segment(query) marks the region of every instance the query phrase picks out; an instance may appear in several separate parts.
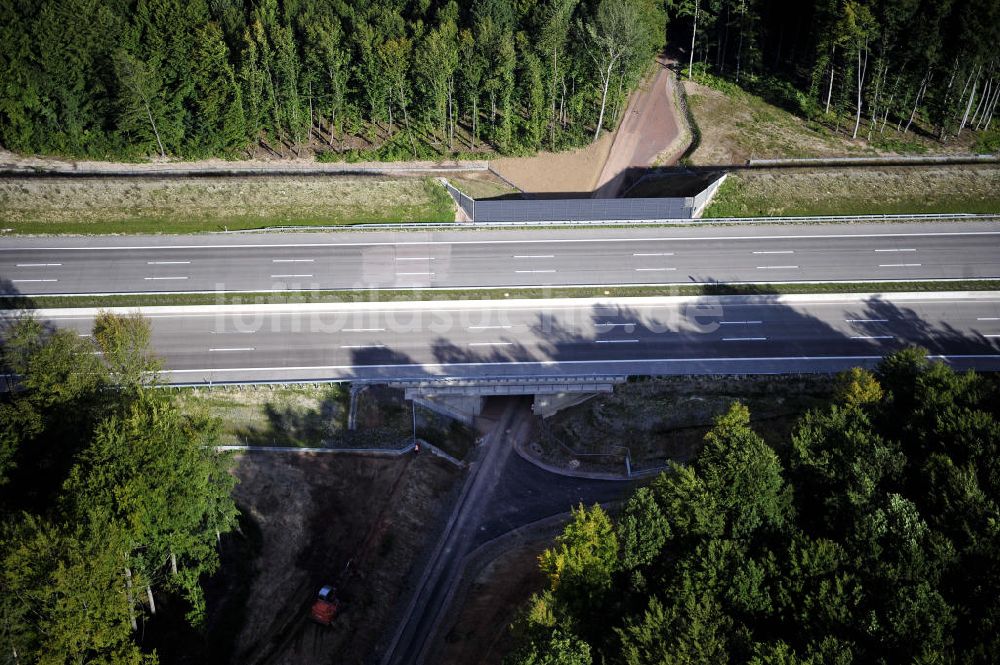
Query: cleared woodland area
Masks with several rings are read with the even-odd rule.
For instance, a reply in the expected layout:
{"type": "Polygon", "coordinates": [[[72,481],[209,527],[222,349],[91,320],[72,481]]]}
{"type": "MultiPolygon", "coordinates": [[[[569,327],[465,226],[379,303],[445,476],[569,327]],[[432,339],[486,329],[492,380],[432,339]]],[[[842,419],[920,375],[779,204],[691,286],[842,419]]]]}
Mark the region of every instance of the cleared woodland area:
{"type": "Polygon", "coordinates": [[[870,142],[866,138],[867,130],[852,140],[846,120],[840,133],[821,122],[805,119],[721,79],[704,77],[705,83],[688,81],[683,83],[691,113],[700,132],[700,141],[686,161],[697,166],[743,164],[749,159],[830,157],[941,153],[968,153],[974,149],[978,136],[969,131],[945,144],[917,131],[897,132],[895,124],[883,128],[879,122],[870,142]]]}

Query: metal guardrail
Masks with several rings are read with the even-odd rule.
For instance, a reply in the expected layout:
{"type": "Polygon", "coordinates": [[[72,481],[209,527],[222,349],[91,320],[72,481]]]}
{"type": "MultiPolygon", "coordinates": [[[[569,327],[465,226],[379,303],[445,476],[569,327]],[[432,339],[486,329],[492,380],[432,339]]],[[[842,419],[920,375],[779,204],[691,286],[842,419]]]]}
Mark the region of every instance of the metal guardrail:
{"type": "Polygon", "coordinates": [[[890,221],[981,220],[1000,219],[1000,212],[991,213],[880,214],[864,215],[790,216],[764,217],[727,217],[694,219],[688,218],[668,218],[635,220],[623,219],[524,221],[464,223],[417,222],[386,224],[366,224],[330,226],[275,226],[253,229],[209,232],[220,235],[305,231],[407,230],[469,230],[485,228],[541,228],[564,227],[651,226],[679,225],[793,223],[890,221]]]}
{"type": "Polygon", "coordinates": [[[991,163],[1000,162],[1000,155],[957,154],[953,155],[912,155],[890,156],[834,157],[799,158],[748,159],[746,165],[750,167],[789,166],[857,165],[862,166],[887,166],[898,165],[991,163]]]}
{"type": "MultiPolygon", "coordinates": [[[[384,377],[368,378],[354,377],[288,380],[284,379],[240,380],[222,380],[210,379],[184,382],[155,384],[160,388],[177,388],[227,386],[242,386],[349,383],[363,385],[391,385],[399,388],[429,386],[434,383],[444,386],[460,381],[470,380],[452,376],[441,376],[437,379],[430,377],[411,378],[403,377],[384,377]]],[[[478,383],[517,383],[521,384],[533,382],[548,384],[591,382],[622,382],[628,380],[629,373],[613,374],[602,372],[593,374],[536,375],[527,374],[515,377],[510,376],[486,375],[474,381],[478,383]]],[[[0,374],[0,393],[7,391],[15,384],[16,376],[9,374],[0,374]]]]}

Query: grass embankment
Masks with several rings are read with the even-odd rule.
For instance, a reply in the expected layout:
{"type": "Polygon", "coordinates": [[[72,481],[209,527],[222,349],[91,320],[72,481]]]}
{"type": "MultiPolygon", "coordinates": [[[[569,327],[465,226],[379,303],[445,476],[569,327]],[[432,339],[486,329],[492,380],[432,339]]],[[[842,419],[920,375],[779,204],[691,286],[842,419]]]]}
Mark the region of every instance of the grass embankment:
{"type": "Polygon", "coordinates": [[[733,403],[740,402],[750,408],[754,424],[774,446],[787,439],[795,423],[805,411],[827,404],[833,388],[829,377],[821,375],[773,375],[769,376],[684,376],[635,379],[589,401],[562,411],[551,418],[537,440],[536,453],[552,465],[565,466],[572,458],[594,471],[622,473],[624,450],[628,449],[633,471],[661,467],[667,459],[686,463],[695,457],[716,417],[725,413],[733,403]]]}
{"type": "Polygon", "coordinates": [[[1000,213],[1000,166],[927,166],[923,167],[857,169],[851,168],[760,170],[731,173],[703,217],[737,217],[818,215],[952,213],[1000,213]]]}
{"type": "Polygon", "coordinates": [[[871,142],[867,141],[868,123],[863,117],[858,139],[852,139],[853,118],[820,115],[817,119],[807,119],[786,109],[801,109],[807,102],[803,93],[780,81],[759,81],[760,95],[751,93],[730,81],[702,74],[695,83],[684,81],[684,86],[690,110],[700,132],[699,144],[686,160],[695,165],[743,164],[749,158],[792,158],[889,155],[974,152],[978,138],[973,131],[943,144],[928,135],[911,130],[905,134],[897,132],[894,124],[874,133],[871,142]]]}
{"type": "Polygon", "coordinates": [[[420,291],[414,290],[360,291],[294,291],[274,293],[126,294],[107,296],[50,296],[20,297],[0,299],[0,310],[15,310],[49,308],[74,308],[282,304],[488,300],[570,298],[602,298],[678,296],[758,295],[848,293],[932,292],[945,291],[985,291],[1000,290],[1000,280],[881,282],[757,284],[705,284],[695,285],[608,287],[604,288],[582,287],[420,291]]]}
{"type": "MultiPolygon", "coordinates": [[[[334,448],[398,448],[407,443],[412,432],[411,407],[404,399],[401,391],[381,386],[370,386],[357,393],[356,430],[346,430],[351,395],[346,384],[290,384],[282,385],[217,386],[192,388],[174,388],[180,408],[188,414],[215,418],[221,423],[220,445],[235,445],[334,448]]],[[[421,408],[416,413],[417,435],[457,458],[463,459],[474,446],[475,434],[470,428],[421,408]]]]}
{"type": "Polygon", "coordinates": [[[401,392],[387,389],[370,389],[360,392],[357,397],[357,430],[347,431],[347,424],[350,396],[346,384],[293,384],[286,385],[232,386],[188,388],[176,388],[179,406],[189,414],[207,416],[218,419],[222,428],[220,444],[225,445],[311,447],[337,448],[376,447],[398,448],[406,442],[411,427],[409,411],[403,402],[401,392]]]}
{"type": "Polygon", "coordinates": [[[442,186],[431,178],[407,177],[336,177],[326,178],[259,177],[251,178],[84,179],[72,178],[0,179],[0,226],[5,234],[89,234],[186,233],[246,229],[286,225],[318,226],[402,222],[445,222],[454,220],[453,202],[442,186]]]}
{"type": "Polygon", "coordinates": [[[220,440],[221,445],[276,445],[313,447],[321,446],[345,429],[349,399],[347,388],[341,385],[301,384],[297,385],[233,386],[205,388],[176,388],[177,402],[183,411],[192,415],[203,415],[218,419],[222,428],[220,440]]]}
{"type": "Polygon", "coordinates": [[[486,199],[505,196],[514,196],[520,194],[517,190],[489,172],[485,173],[470,172],[466,175],[448,178],[449,183],[461,192],[474,199],[486,199]]]}

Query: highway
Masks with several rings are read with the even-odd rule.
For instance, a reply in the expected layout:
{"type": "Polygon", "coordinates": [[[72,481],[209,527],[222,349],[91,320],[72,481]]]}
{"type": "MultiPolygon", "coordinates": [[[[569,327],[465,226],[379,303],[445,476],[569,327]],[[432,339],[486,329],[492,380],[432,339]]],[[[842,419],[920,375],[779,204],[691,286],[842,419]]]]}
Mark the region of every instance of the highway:
{"type": "MultiPolygon", "coordinates": [[[[886,352],[916,343],[960,366],[1000,371],[1000,292],[867,295],[747,296],[545,300],[232,306],[152,307],[141,310],[152,320],[154,349],[165,361],[164,381],[179,384],[270,381],[560,377],[606,375],[799,372],[839,370],[854,365],[871,365],[886,352]]],[[[40,320],[89,335],[94,310],[38,310],[40,320]]]]}
{"type": "Polygon", "coordinates": [[[589,229],[586,239],[573,230],[343,232],[232,235],[5,238],[0,247],[0,292],[11,294],[83,294],[354,289],[422,289],[581,285],[588,286],[655,284],[942,280],[1000,278],[1000,222],[926,222],[901,224],[716,225],[672,228],[589,229]]]}

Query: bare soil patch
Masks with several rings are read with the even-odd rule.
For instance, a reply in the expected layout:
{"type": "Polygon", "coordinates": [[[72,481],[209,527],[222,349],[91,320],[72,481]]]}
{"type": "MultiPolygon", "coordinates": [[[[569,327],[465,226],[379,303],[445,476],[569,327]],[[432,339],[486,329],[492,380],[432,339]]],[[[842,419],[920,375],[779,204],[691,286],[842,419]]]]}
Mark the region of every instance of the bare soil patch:
{"type": "Polygon", "coordinates": [[[538,556],[552,543],[550,536],[518,543],[472,573],[464,598],[456,598],[456,604],[452,609],[455,617],[436,655],[442,665],[466,665],[473,662],[482,665],[499,665],[513,645],[510,625],[529,598],[543,587],[546,578],[539,569],[538,556]]]}
{"type": "Polygon", "coordinates": [[[730,175],[705,213],[704,217],[747,216],[964,212],[1000,212],[1000,167],[992,165],[972,166],[947,166],[863,168],[759,170],[741,171],[730,175]]]}
{"type": "Polygon", "coordinates": [[[567,193],[588,194],[594,190],[597,180],[610,152],[614,140],[615,132],[605,132],[598,141],[578,150],[554,153],[550,152],[541,152],[532,157],[502,158],[491,162],[491,167],[526,193],[567,193]]]}
{"type": "Polygon", "coordinates": [[[257,454],[240,457],[235,472],[240,481],[235,494],[241,509],[260,531],[261,547],[252,569],[243,625],[229,663],[362,663],[366,661],[403,591],[413,566],[434,530],[427,528],[441,513],[458,472],[453,467],[429,455],[389,459],[296,455],[257,454]],[[308,607],[321,583],[336,582],[346,610],[331,627],[320,627],[307,620],[308,607]]]}

